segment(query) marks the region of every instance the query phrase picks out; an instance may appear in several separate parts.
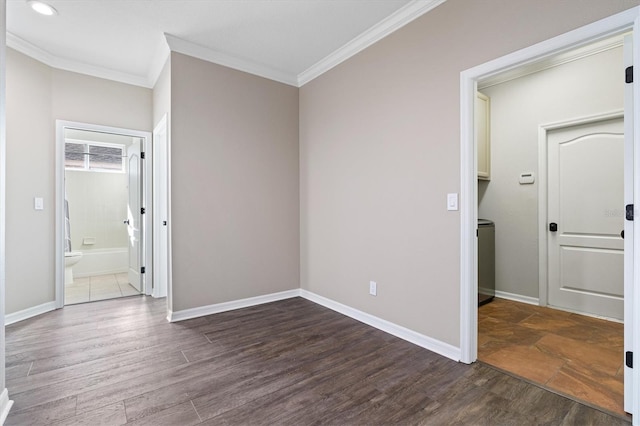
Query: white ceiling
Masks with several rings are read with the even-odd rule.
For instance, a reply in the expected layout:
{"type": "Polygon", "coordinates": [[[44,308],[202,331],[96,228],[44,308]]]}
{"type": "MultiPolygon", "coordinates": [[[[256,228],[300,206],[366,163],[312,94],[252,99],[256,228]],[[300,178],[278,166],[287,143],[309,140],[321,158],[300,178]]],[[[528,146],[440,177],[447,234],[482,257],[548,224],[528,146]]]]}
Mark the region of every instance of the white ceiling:
{"type": "Polygon", "coordinates": [[[24,0],[7,0],[7,44],[52,66],[143,86],[152,87],[168,54],[170,45],[171,49],[296,86],[300,86],[393,31],[440,4],[445,0],[44,0],[58,10],[58,16],[47,17],[34,13],[24,0]]]}

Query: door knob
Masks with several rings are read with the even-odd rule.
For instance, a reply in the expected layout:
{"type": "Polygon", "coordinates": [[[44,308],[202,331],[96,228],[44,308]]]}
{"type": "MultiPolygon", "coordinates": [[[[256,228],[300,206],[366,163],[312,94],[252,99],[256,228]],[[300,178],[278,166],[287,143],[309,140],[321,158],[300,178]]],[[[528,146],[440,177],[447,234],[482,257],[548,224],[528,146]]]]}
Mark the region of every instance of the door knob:
{"type": "Polygon", "coordinates": [[[557,223],[550,223],[549,226],[549,231],[553,232],[557,232],[558,227],[557,223]]]}
{"type": "Polygon", "coordinates": [[[124,224],[129,225],[130,223],[131,222],[127,219],[123,221],[124,224]]]}
{"type": "Polygon", "coordinates": [[[167,221],[163,221],[162,223],[164,227],[165,226],[167,225],[167,221]]]}
{"type": "Polygon", "coordinates": [[[620,236],[621,234],[621,238],[624,239],[624,230],[622,230],[620,236]]]}

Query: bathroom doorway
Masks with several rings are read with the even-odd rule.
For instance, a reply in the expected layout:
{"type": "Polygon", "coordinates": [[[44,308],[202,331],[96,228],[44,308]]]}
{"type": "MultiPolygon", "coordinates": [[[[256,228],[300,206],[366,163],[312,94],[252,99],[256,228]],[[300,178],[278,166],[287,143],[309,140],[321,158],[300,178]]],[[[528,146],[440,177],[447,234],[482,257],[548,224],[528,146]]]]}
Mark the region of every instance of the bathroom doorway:
{"type": "Polygon", "coordinates": [[[150,143],[149,133],[76,123],[58,122],[57,143],[58,152],[57,175],[59,194],[56,198],[61,208],[57,209],[58,270],[56,292],[56,302],[59,306],[145,294],[149,294],[147,272],[147,243],[151,233],[146,220],[150,214],[147,210],[147,198],[149,193],[145,186],[151,167],[146,167],[147,153],[150,143]]]}

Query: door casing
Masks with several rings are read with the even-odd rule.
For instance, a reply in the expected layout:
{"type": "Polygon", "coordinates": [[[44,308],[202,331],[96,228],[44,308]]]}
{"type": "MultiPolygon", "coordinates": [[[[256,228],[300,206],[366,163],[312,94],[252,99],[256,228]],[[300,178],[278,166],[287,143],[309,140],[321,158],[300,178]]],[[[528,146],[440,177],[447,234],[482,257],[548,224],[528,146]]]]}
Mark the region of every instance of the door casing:
{"type": "MultiPolygon", "coordinates": [[[[477,155],[474,137],[474,106],[478,82],[507,71],[539,62],[555,55],[624,33],[633,31],[633,57],[640,58],[640,7],[635,7],[588,25],[461,72],[460,77],[460,167],[461,173],[460,204],[460,361],[466,363],[471,363],[477,360],[477,334],[478,330],[477,313],[477,241],[476,237],[477,221],[477,155]]],[[[633,182],[625,182],[625,186],[633,184],[634,200],[640,200],[640,119],[633,113],[634,155],[633,182]]],[[[640,425],[640,368],[634,368],[632,374],[631,401],[633,401],[630,411],[633,416],[633,425],[640,425]]],[[[625,308],[630,304],[634,307],[630,327],[637,333],[640,329],[640,291],[632,291],[629,302],[625,293],[625,308]]],[[[633,110],[640,111],[640,67],[634,67],[633,110]]],[[[640,289],[640,261],[637,255],[633,260],[632,289],[640,289]]],[[[640,233],[633,233],[633,247],[635,253],[640,253],[640,233]]],[[[631,344],[632,351],[640,356],[640,339],[633,338],[631,344]]]]}
{"type": "Polygon", "coordinates": [[[65,219],[64,210],[64,186],[65,142],[64,130],[68,128],[105,133],[117,134],[142,138],[146,162],[141,172],[144,174],[143,205],[146,209],[146,213],[142,217],[142,228],[144,241],[142,258],[144,259],[146,270],[142,280],[143,293],[150,296],[153,279],[152,274],[152,250],[151,219],[152,215],[151,206],[151,196],[152,168],[146,165],[151,164],[152,152],[152,140],[150,132],[62,120],[56,120],[55,193],[55,301],[56,309],[62,308],[64,304],[64,223],[65,219]]]}
{"type": "Polygon", "coordinates": [[[153,130],[154,148],[153,177],[153,201],[154,205],[153,226],[153,256],[155,260],[153,267],[153,271],[155,283],[152,293],[153,297],[168,297],[168,307],[172,306],[170,298],[171,276],[170,231],[171,227],[170,212],[170,200],[169,157],[170,153],[169,144],[169,128],[168,113],[164,115],[153,130]]]}

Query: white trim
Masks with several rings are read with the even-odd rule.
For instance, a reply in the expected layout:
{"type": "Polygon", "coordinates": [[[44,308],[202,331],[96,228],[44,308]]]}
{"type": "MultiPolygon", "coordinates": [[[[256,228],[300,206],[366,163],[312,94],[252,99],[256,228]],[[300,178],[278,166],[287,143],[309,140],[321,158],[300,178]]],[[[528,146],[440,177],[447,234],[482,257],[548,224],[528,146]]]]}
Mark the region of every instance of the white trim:
{"type": "Polygon", "coordinates": [[[147,88],[153,88],[171,51],[180,53],[296,87],[300,87],[360,52],[380,40],[445,2],[447,0],[411,0],[410,2],[310,67],[297,75],[246,59],[220,52],[179,38],[170,34],[164,33],[166,42],[156,48],[157,51],[153,58],[146,75],[137,75],[59,57],[11,33],[7,33],[7,46],[41,62],[51,67],[147,88]]]}
{"type": "Polygon", "coordinates": [[[496,75],[491,78],[484,79],[478,86],[478,91],[535,73],[569,63],[616,48],[623,46],[623,37],[618,36],[613,38],[600,41],[553,57],[543,61],[532,63],[527,66],[515,68],[509,72],[496,75]]]}
{"type": "MultiPolygon", "coordinates": [[[[147,150],[147,164],[151,163],[152,153],[151,147],[152,136],[151,132],[85,123],[61,120],[56,120],[55,171],[55,275],[55,302],[56,308],[62,308],[64,304],[64,228],[65,220],[64,201],[64,129],[69,128],[137,137],[144,139],[142,146],[147,150]]],[[[153,215],[151,197],[151,191],[147,189],[151,186],[151,167],[145,165],[144,180],[145,180],[144,199],[142,207],[146,207],[146,214],[142,215],[144,246],[148,245],[147,236],[150,219],[153,215]]],[[[152,250],[145,248],[143,252],[143,262],[148,272],[142,275],[143,293],[147,295],[151,294],[152,271],[153,269],[152,250]]]]}
{"type": "Polygon", "coordinates": [[[6,297],[6,164],[6,52],[6,0],[0,0],[0,389],[2,389],[2,396],[0,400],[0,424],[2,424],[10,408],[12,402],[8,400],[8,395],[5,386],[5,326],[4,321],[6,297]]]}
{"type": "Polygon", "coordinates": [[[534,297],[527,296],[501,291],[495,290],[495,297],[498,298],[509,300],[522,303],[539,306],[539,299],[534,297]]]}
{"type": "Polygon", "coordinates": [[[456,361],[460,361],[460,349],[449,344],[416,332],[407,328],[377,317],[303,289],[295,289],[276,293],[188,309],[174,312],[168,309],[167,321],[176,322],[229,311],[297,297],[301,297],[310,301],[357,320],[363,323],[451,359],[456,361]]]}
{"type": "Polygon", "coordinates": [[[240,58],[205,47],[179,38],[166,33],[164,35],[171,51],[180,53],[206,61],[262,77],[296,87],[298,87],[298,81],[296,76],[277,69],[248,60],[240,58]]]}
{"type": "Polygon", "coordinates": [[[4,424],[11,408],[13,404],[13,400],[9,400],[8,391],[5,387],[0,395],[0,425],[4,424]]]}
{"type": "Polygon", "coordinates": [[[168,189],[168,164],[160,164],[159,161],[158,140],[163,133],[165,140],[164,148],[164,157],[168,159],[169,140],[168,123],[168,113],[165,113],[157,124],[153,131],[153,142],[155,154],[152,166],[153,196],[153,203],[152,230],[153,234],[152,249],[154,259],[160,259],[161,242],[161,222],[163,215],[166,219],[167,234],[167,265],[163,265],[158,261],[154,262],[153,269],[154,282],[152,295],[154,298],[165,297],[168,295],[168,291],[170,278],[169,273],[169,264],[171,264],[171,252],[169,244],[168,221],[168,202],[169,198],[168,189]],[[166,189],[165,195],[167,204],[165,212],[161,211],[159,191],[162,189],[166,189]],[[158,285],[157,278],[164,275],[165,280],[163,286],[158,285]],[[163,178],[165,188],[160,183],[159,178],[163,178]],[[164,267],[164,271],[160,270],[164,267]]]}
{"type": "MultiPolygon", "coordinates": [[[[636,358],[640,355],[640,339],[638,335],[640,331],[640,261],[639,257],[640,251],[640,234],[634,224],[633,239],[633,256],[632,299],[629,305],[632,319],[630,331],[633,335],[631,349],[636,358]]],[[[636,205],[640,200],[640,121],[639,117],[640,107],[640,66],[633,66],[633,73],[633,105],[632,109],[633,113],[633,144],[634,148],[633,169],[633,197],[632,202],[636,205]]],[[[632,421],[634,426],[640,425],[640,368],[632,368],[631,375],[632,379],[631,406],[632,421]]],[[[640,12],[640,8],[635,8],[636,14],[633,32],[633,58],[640,58],[640,12]]],[[[640,210],[635,206],[635,212],[640,210]]]]}
{"type": "Polygon", "coordinates": [[[34,45],[11,33],[7,32],[7,46],[30,57],[39,61],[53,68],[64,70],[96,77],[128,84],[149,88],[153,87],[152,82],[148,80],[148,76],[141,76],[98,66],[88,64],[56,56],[34,45]]]}
{"type": "Polygon", "coordinates": [[[413,0],[383,20],[373,26],[343,46],[310,67],[297,76],[297,86],[300,87],[309,82],[343,62],[380,40],[445,2],[446,0],[413,0]]]}
{"type": "Polygon", "coordinates": [[[460,361],[460,349],[449,344],[416,332],[404,327],[332,300],[303,289],[300,289],[300,296],[306,299],[359,321],[380,330],[412,343],[455,361],[460,361]]]}
{"type": "MultiPolygon", "coordinates": [[[[547,135],[549,131],[553,130],[577,125],[586,124],[617,118],[624,118],[624,110],[618,110],[609,112],[564,120],[539,125],[538,130],[538,274],[539,278],[538,282],[539,300],[540,306],[548,306],[548,233],[547,229],[548,219],[548,158],[547,135]]],[[[590,314],[582,312],[577,312],[586,315],[590,314]]]]}
{"type": "Polygon", "coordinates": [[[56,302],[52,301],[39,305],[9,314],[5,314],[5,325],[9,325],[21,321],[46,313],[52,311],[56,309],[56,302]]]}
{"type": "MultiPolygon", "coordinates": [[[[474,139],[474,105],[477,82],[510,70],[550,58],[554,55],[623,33],[633,28],[635,37],[640,29],[636,20],[640,12],[640,7],[635,7],[588,25],[461,72],[460,77],[460,171],[461,175],[460,272],[460,330],[461,360],[466,363],[474,362],[477,358],[477,305],[475,301],[477,288],[477,240],[475,234],[477,226],[477,194],[476,157],[474,139]]],[[[635,382],[634,401],[640,400],[640,369],[633,369],[638,378],[635,382]]],[[[635,176],[636,199],[640,199],[640,171],[635,176]]],[[[636,249],[640,250],[640,234],[635,236],[636,249]]],[[[634,343],[636,353],[640,353],[640,339],[634,343]]],[[[634,323],[640,331],[640,311],[634,323]]],[[[640,165],[640,154],[636,153],[636,170],[640,165]]],[[[640,276],[635,276],[636,288],[640,288],[640,276]]],[[[634,117],[636,128],[640,132],[638,117],[634,117]]],[[[632,418],[640,424],[640,412],[632,418]]],[[[635,78],[640,77],[640,71],[634,68],[635,78]]],[[[640,306],[640,292],[636,292],[638,301],[636,306],[640,306]]],[[[640,85],[636,84],[634,89],[639,90],[640,85]]],[[[633,101],[640,102],[640,98],[633,101]]]]}
{"type": "Polygon", "coordinates": [[[300,289],[295,289],[286,291],[248,298],[232,301],[215,304],[199,307],[178,311],[173,311],[169,310],[167,318],[169,322],[176,322],[229,311],[235,310],[258,305],[288,299],[300,296],[300,289]]]}

